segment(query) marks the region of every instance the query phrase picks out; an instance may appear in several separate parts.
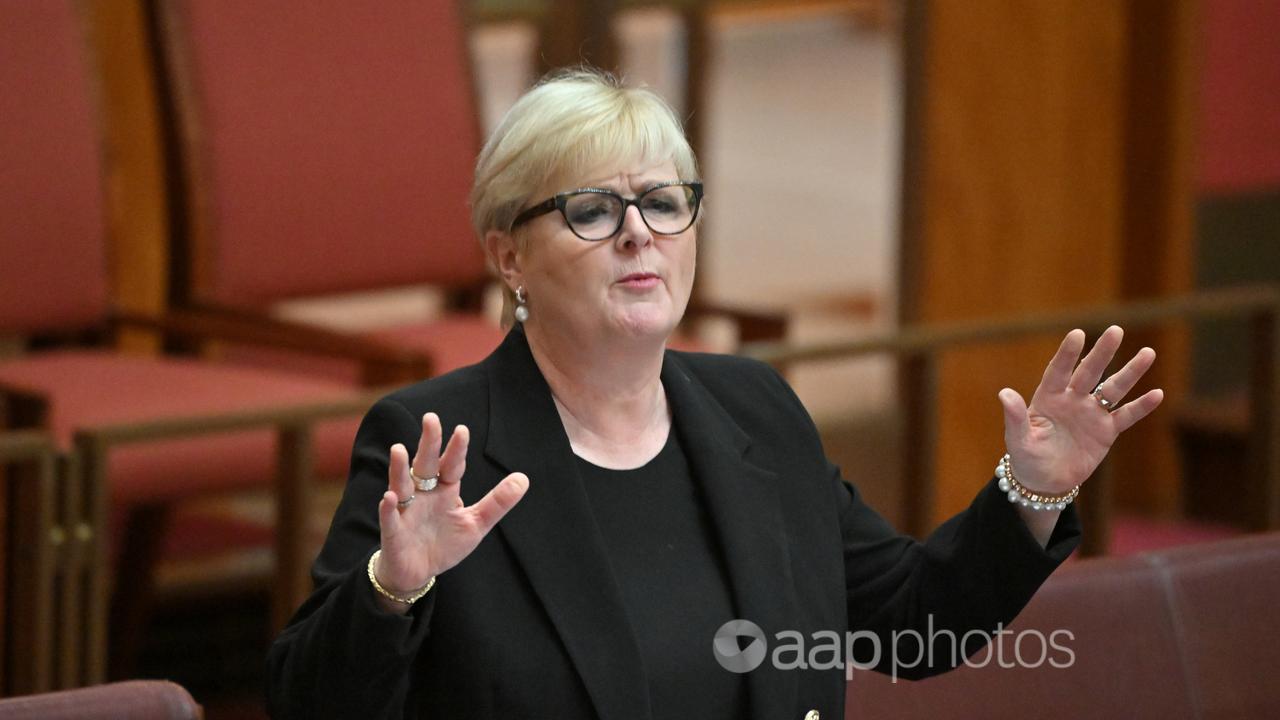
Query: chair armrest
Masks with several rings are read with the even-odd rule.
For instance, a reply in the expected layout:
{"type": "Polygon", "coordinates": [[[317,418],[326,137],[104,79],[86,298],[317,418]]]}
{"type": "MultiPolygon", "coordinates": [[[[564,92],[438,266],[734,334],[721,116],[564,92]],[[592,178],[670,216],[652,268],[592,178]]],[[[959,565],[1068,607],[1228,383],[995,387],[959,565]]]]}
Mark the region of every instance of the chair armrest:
{"type": "MultiPolygon", "coordinates": [[[[106,526],[105,489],[107,485],[108,455],[121,446],[256,430],[272,430],[277,434],[275,500],[276,518],[274,582],[272,615],[274,632],[282,629],[288,618],[310,592],[307,522],[314,456],[313,435],[316,423],[341,418],[358,418],[392,388],[341,391],[310,401],[187,416],[133,421],[79,428],[72,437],[82,491],[93,499],[86,503],[89,515],[85,521],[93,530],[89,538],[101,534],[106,526]]],[[[106,648],[102,641],[107,615],[105,593],[90,592],[89,623],[99,631],[90,633],[91,643],[85,654],[89,657],[90,677],[98,678],[106,648]]],[[[106,563],[106,543],[94,542],[86,552],[95,553],[91,564],[94,582],[101,587],[106,563]]]]}
{"type": "Polygon", "coordinates": [[[118,324],[146,328],[174,337],[200,341],[219,341],[241,343],[350,360],[360,363],[364,382],[367,386],[395,384],[430,377],[433,372],[433,360],[426,354],[373,339],[275,318],[255,311],[213,306],[198,307],[167,310],[162,316],[129,311],[117,310],[111,319],[118,324]]]}
{"type": "Polygon", "coordinates": [[[0,700],[0,716],[17,720],[40,718],[44,720],[92,720],[96,718],[119,717],[138,718],[142,720],[198,720],[203,717],[203,710],[183,687],[169,681],[149,680],[145,681],[129,681],[0,700]]]}
{"type": "Polygon", "coordinates": [[[732,321],[736,327],[740,344],[785,339],[790,318],[785,313],[739,308],[717,303],[698,301],[691,302],[686,311],[686,318],[695,320],[711,317],[723,317],[732,321]]]}

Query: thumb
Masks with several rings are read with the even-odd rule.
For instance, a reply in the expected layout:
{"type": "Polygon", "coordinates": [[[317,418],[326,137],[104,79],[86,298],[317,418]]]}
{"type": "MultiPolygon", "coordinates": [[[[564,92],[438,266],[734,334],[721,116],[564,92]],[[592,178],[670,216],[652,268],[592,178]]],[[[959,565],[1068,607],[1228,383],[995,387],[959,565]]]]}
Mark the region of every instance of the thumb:
{"type": "Polygon", "coordinates": [[[529,487],[529,479],[525,474],[518,472],[513,472],[491,490],[473,506],[473,510],[479,520],[483,533],[486,533],[522,499],[529,487]]]}
{"type": "Polygon", "coordinates": [[[997,394],[1003,409],[1006,445],[1009,446],[1020,443],[1030,432],[1030,423],[1028,409],[1024,399],[1018,392],[1010,388],[1004,388],[997,394]]]}

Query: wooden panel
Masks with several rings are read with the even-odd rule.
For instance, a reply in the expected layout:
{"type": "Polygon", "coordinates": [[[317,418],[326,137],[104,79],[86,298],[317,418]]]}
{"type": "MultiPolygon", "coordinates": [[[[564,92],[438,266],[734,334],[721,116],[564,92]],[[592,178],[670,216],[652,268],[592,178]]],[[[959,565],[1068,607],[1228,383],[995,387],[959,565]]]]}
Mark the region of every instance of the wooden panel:
{"type": "MultiPolygon", "coordinates": [[[[1196,22],[1199,6],[1195,0],[1088,3],[984,0],[979,7],[950,0],[919,1],[907,5],[906,107],[901,317],[904,323],[1014,316],[1033,311],[1182,293],[1191,289],[1195,150],[1196,22]]],[[[997,391],[1008,384],[1029,397],[1059,337],[1045,338],[951,352],[941,364],[938,401],[938,438],[933,516],[935,522],[964,507],[1004,446],[997,391]]],[[[1167,408],[1127,435],[1113,454],[1114,497],[1121,505],[1169,515],[1178,509],[1179,470],[1170,430],[1173,413],[1167,408]]],[[[1180,397],[1187,383],[1187,332],[1181,327],[1130,333],[1120,353],[1125,358],[1144,345],[1156,347],[1161,359],[1139,391],[1160,385],[1171,399],[1180,397]]]]}
{"type": "MultiPolygon", "coordinates": [[[[1123,272],[1117,283],[1122,298],[1185,294],[1193,290],[1193,246],[1195,235],[1196,128],[1199,4],[1196,0],[1130,0],[1126,102],[1123,272]]],[[[1162,387],[1171,402],[1126,434],[1114,451],[1115,499],[1119,507],[1161,516],[1174,516],[1181,511],[1183,472],[1179,462],[1174,429],[1177,405],[1186,397],[1190,382],[1190,325],[1180,324],[1127,335],[1125,349],[1132,351],[1146,344],[1156,349],[1159,357],[1141,388],[1162,387]]]]}
{"type": "MultiPolygon", "coordinates": [[[[923,4],[922,26],[910,33],[920,39],[916,84],[906,136],[920,145],[909,152],[908,206],[916,210],[915,237],[905,237],[903,322],[940,322],[979,317],[1001,317],[1119,298],[1123,232],[1123,102],[1126,78],[1126,9],[1123,3],[984,1],[978,13],[971,3],[940,0],[923,4]]],[[[997,391],[1008,384],[1029,397],[1057,341],[1056,337],[950,352],[940,364],[934,522],[962,509],[992,471],[1004,445],[997,391]]]]}
{"type": "Polygon", "coordinates": [[[618,50],[613,28],[613,18],[617,8],[617,0],[549,0],[547,11],[541,22],[541,34],[536,65],[543,71],[585,63],[610,71],[617,70],[618,50]]]}

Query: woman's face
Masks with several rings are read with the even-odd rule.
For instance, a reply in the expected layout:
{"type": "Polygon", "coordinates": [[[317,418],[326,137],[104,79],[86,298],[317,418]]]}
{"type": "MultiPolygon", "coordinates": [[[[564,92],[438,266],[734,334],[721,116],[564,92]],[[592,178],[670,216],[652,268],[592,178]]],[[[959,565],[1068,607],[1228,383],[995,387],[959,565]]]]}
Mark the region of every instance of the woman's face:
{"type": "MultiPolygon", "coordinates": [[[[525,285],[530,313],[526,328],[580,340],[591,338],[667,339],[687,307],[695,270],[696,225],[677,235],[657,235],[646,226],[636,206],[627,206],[621,230],[608,239],[597,241],[582,240],[569,228],[561,212],[550,212],[527,223],[525,249],[516,253],[518,273],[514,283],[525,285]]],[[[680,180],[672,161],[654,165],[610,166],[567,187],[549,188],[537,201],[561,191],[583,188],[609,189],[626,198],[633,198],[657,184],[680,180]]]]}

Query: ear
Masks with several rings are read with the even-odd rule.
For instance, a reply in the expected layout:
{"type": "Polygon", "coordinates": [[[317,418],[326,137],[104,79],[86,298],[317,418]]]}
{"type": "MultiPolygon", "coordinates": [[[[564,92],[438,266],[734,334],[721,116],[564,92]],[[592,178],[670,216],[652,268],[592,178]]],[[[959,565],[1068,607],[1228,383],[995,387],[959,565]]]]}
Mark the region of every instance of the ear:
{"type": "Polygon", "coordinates": [[[510,233],[496,230],[489,230],[484,237],[484,246],[487,257],[509,288],[513,289],[522,284],[522,273],[517,243],[510,233]]]}

